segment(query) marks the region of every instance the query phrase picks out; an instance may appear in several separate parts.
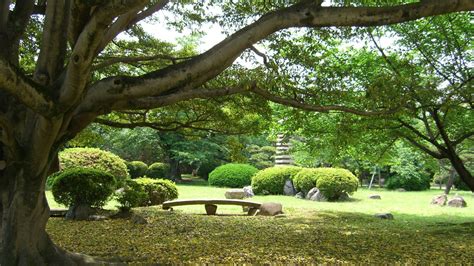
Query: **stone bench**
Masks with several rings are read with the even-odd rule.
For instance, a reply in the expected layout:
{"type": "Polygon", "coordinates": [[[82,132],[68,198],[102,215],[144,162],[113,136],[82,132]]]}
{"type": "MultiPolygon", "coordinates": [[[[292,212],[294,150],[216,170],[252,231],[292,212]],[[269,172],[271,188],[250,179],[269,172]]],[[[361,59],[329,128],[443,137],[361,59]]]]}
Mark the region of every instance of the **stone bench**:
{"type": "Polygon", "coordinates": [[[249,207],[248,215],[254,215],[260,207],[262,205],[259,203],[243,200],[231,199],[189,199],[185,200],[181,200],[167,201],[163,203],[162,208],[165,210],[171,209],[176,206],[195,205],[204,205],[207,215],[216,215],[217,205],[237,205],[242,206],[249,207]]]}

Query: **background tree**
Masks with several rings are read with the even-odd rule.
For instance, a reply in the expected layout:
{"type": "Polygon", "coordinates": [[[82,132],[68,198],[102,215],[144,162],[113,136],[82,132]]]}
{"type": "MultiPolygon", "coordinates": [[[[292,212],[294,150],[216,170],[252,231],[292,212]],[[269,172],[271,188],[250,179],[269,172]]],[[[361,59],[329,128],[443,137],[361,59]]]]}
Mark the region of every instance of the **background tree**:
{"type": "MultiPolygon", "coordinates": [[[[374,26],[398,23],[436,15],[474,9],[474,2],[470,0],[425,1],[391,6],[368,6],[358,1],[343,1],[334,4],[347,7],[321,7],[321,1],[282,2],[275,5],[267,5],[265,1],[253,7],[232,1],[222,5],[215,1],[197,4],[186,1],[147,1],[143,0],[81,1],[54,0],[40,1],[31,0],[17,1],[1,0],[0,5],[0,148],[6,166],[0,173],[0,265],[57,264],[65,265],[84,262],[84,257],[61,250],[51,240],[45,230],[49,214],[44,190],[46,177],[60,148],[99,116],[115,111],[126,111],[147,110],[169,106],[186,100],[216,98],[255,90],[259,86],[266,89],[268,81],[256,82],[251,74],[258,70],[245,69],[230,84],[212,81],[223,72],[247,49],[275,32],[290,28],[313,27],[374,26]],[[109,67],[118,64],[149,60],[133,53],[121,54],[114,58],[104,57],[118,35],[124,31],[133,32],[141,21],[155,14],[163,17],[161,10],[165,9],[175,15],[168,25],[181,27],[196,26],[207,19],[201,15],[213,7],[221,7],[223,13],[221,18],[216,17],[215,21],[222,22],[225,27],[227,18],[234,18],[234,14],[245,17],[240,21],[246,25],[209,50],[196,56],[174,60],[165,55],[167,64],[156,64],[156,68],[147,73],[137,72],[133,75],[105,75],[95,76],[99,64],[109,67]]],[[[154,53],[146,56],[156,56],[152,61],[162,63],[164,56],[154,53]]]]}

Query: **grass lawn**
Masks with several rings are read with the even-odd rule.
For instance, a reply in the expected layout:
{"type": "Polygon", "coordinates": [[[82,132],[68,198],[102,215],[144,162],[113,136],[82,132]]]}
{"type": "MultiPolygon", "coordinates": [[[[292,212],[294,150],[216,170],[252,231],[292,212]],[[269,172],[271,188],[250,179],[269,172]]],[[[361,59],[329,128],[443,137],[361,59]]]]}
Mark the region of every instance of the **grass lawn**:
{"type": "MultiPolygon", "coordinates": [[[[257,196],[251,199],[257,202],[281,202],[287,216],[283,218],[242,216],[241,208],[236,206],[218,206],[218,216],[206,216],[203,206],[176,207],[174,212],[162,211],[159,207],[143,208],[135,210],[147,218],[149,224],[137,225],[128,220],[109,220],[97,222],[72,222],[57,218],[49,219],[48,230],[55,242],[68,250],[129,263],[145,264],[154,263],[164,264],[191,263],[333,263],[468,263],[474,262],[474,198],[471,192],[458,192],[469,203],[467,208],[451,208],[430,205],[431,197],[442,193],[438,190],[422,192],[396,192],[360,189],[353,196],[353,201],[339,203],[306,201],[284,196],[257,196]],[[372,215],[379,212],[390,212],[395,215],[395,220],[379,220],[372,215]],[[369,200],[368,195],[378,193],[383,200],[369,200]]],[[[224,198],[225,189],[209,187],[202,183],[197,185],[179,185],[180,199],[193,198],[224,198]]],[[[117,203],[111,202],[107,206],[112,209],[117,203]]],[[[49,196],[51,206],[56,205],[49,196]]]]}

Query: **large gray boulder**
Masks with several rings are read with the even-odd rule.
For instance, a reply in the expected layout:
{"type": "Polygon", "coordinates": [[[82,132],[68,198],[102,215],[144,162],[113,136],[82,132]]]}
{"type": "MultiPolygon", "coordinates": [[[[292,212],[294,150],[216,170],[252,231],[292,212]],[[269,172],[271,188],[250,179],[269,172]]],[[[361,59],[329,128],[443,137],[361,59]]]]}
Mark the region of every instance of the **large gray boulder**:
{"type": "Polygon", "coordinates": [[[431,204],[436,205],[442,206],[446,205],[447,201],[447,195],[445,194],[441,195],[439,195],[434,197],[431,202],[431,204]]]}
{"type": "Polygon", "coordinates": [[[327,199],[324,195],[320,190],[317,190],[316,193],[315,193],[311,196],[310,200],[315,201],[322,202],[326,202],[327,200],[327,199]]]}
{"type": "Polygon", "coordinates": [[[257,214],[257,215],[266,216],[273,216],[284,213],[283,212],[282,209],[282,204],[278,203],[268,202],[264,203],[262,203],[257,214]]]}
{"type": "Polygon", "coordinates": [[[290,196],[294,196],[296,193],[296,189],[295,189],[293,184],[291,180],[287,179],[285,183],[283,189],[285,195],[290,196]]]}
{"type": "Polygon", "coordinates": [[[311,199],[311,197],[319,191],[319,189],[315,187],[311,189],[306,195],[306,199],[311,199]]]}
{"type": "Polygon", "coordinates": [[[245,189],[230,189],[225,192],[225,195],[226,199],[245,199],[243,198],[247,195],[246,194],[244,190],[245,189]]]}
{"type": "Polygon", "coordinates": [[[448,206],[453,207],[457,207],[461,208],[463,207],[467,207],[467,204],[463,197],[457,195],[447,202],[448,206]]]}
{"type": "Polygon", "coordinates": [[[254,196],[253,190],[251,186],[246,186],[242,188],[244,189],[243,190],[245,194],[245,198],[250,198],[254,196]]]}

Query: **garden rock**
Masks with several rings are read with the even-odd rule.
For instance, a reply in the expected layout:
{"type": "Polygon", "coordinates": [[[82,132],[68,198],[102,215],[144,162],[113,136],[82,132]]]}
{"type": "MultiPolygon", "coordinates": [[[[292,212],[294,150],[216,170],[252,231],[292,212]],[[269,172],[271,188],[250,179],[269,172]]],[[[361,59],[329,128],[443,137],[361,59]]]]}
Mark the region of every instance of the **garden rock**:
{"type": "Polygon", "coordinates": [[[253,190],[251,186],[245,186],[243,189],[246,198],[250,198],[254,196],[253,190]]]}
{"type": "Polygon", "coordinates": [[[264,203],[262,203],[257,214],[257,215],[266,216],[273,216],[284,213],[282,211],[282,204],[278,203],[268,202],[264,203]]]}
{"type": "Polygon", "coordinates": [[[285,183],[284,186],[283,190],[285,195],[290,196],[294,196],[296,194],[296,190],[295,189],[292,181],[288,179],[285,183]]]}
{"type": "Polygon", "coordinates": [[[67,212],[65,216],[66,219],[71,220],[88,220],[90,215],[93,213],[93,209],[90,206],[82,204],[81,205],[73,206],[70,207],[67,212]]]}
{"type": "Polygon", "coordinates": [[[434,197],[431,202],[431,204],[442,206],[446,205],[447,201],[447,195],[445,194],[441,195],[439,195],[434,197]]]}
{"type": "Polygon", "coordinates": [[[304,193],[302,192],[298,192],[295,196],[295,198],[302,199],[304,199],[304,193]]]}
{"type": "Polygon", "coordinates": [[[393,220],[394,218],[394,216],[390,213],[377,213],[379,214],[375,214],[375,217],[382,219],[384,219],[393,220]]]}
{"type": "Polygon", "coordinates": [[[327,200],[327,199],[324,195],[319,189],[316,193],[311,196],[310,200],[315,201],[322,202],[326,202],[327,200]]]}
{"type": "Polygon", "coordinates": [[[467,204],[463,197],[456,195],[455,197],[448,201],[448,206],[453,207],[467,207],[467,204]]]}
{"type": "Polygon", "coordinates": [[[306,199],[311,199],[311,197],[319,191],[319,189],[315,187],[316,188],[312,188],[308,193],[307,192],[306,199]]]}
{"type": "Polygon", "coordinates": [[[403,188],[400,188],[395,191],[401,192],[405,192],[407,191],[403,188]]]}
{"type": "Polygon", "coordinates": [[[381,199],[381,196],[377,194],[371,194],[373,195],[369,195],[369,199],[381,199]]]}
{"type": "Polygon", "coordinates": [[[225,192],[225,195],[226,199],[243,199],[246,195],[244,189],[230,189],[225,192]]]}

